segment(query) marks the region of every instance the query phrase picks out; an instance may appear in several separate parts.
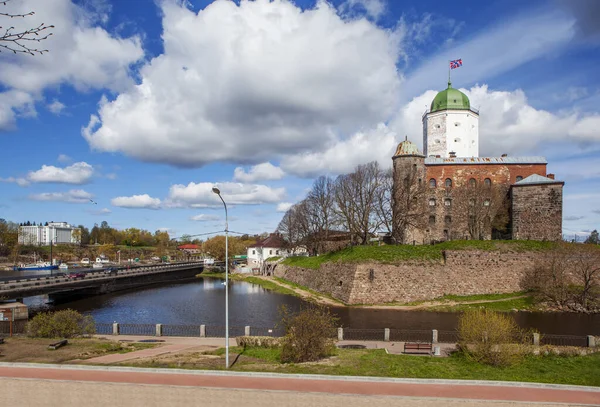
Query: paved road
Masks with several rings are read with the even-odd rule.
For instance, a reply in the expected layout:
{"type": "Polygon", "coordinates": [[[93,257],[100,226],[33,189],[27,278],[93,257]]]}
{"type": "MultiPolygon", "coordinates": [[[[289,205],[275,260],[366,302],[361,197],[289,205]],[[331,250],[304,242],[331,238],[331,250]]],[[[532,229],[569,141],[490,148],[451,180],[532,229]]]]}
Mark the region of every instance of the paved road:
{"type": "Polygon", "coordinates": [[[269,375],[216,372],[190,372],[179,370],[146,370],[126,368],[99,368],[31,365],[24,367],[18,365],[0,364],[0,393],[3,405],[79,407],[114,406],[122,405],[152,407],[207,405],[263,407],[296,405],[311,406],[402,406],[406,407],[475,406],[503,406],[520,407],[529,406],[600,405],[600,390],[567,386],[503,385],[459,384],[443,381],[373,380],[354,378],[337,379],[320,376],[298,377],[291,375],[269,375]]]}

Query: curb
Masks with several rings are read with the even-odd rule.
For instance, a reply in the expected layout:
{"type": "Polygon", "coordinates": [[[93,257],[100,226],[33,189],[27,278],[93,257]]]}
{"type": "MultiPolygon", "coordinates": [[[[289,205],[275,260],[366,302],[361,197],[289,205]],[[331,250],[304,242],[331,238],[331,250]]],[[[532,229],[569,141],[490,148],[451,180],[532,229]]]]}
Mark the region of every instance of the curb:
{"type": "Polygon", "coordinates": [[[245,377],[281,379],[291,379],[314,380],[369,382],[408,384],[426,384],[470,386],[511,387],[558,390],[582,391],[600,393],[600,387],[556,384],[522,382],[500,381],[470,380],[444,379],[424,379],[363,376],[339,376],[304,374],[269,373],[259,372],[241,372],[214,370],[195,370],[179,369],[141,368],[114,366],[89,366],[30,363],[0,362],[0,368],[6,367],[36,369],[36,368],[64,370],[95,371],[149,373],[214,376],[245,377]]]}

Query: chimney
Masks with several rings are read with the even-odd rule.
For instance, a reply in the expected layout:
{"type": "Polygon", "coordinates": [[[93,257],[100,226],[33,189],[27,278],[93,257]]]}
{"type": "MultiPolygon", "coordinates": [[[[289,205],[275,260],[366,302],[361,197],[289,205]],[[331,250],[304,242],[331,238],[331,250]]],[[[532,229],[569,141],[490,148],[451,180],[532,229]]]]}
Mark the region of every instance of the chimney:
{"type": "Polygon", "coordinates": [[[450,158],[456,158],[456,152],[452,151],[450,152],[449,153],[450,158]]]}
{"type": "Polygon", "coordinates": [[[549,173],[551,174],[547,174],[547,178],[554,180],[555,178],[555,174],[549,173]]]}
{"type": "Polygon", "coordinates": [[[502,157],[507,157],[507,154],[505,153],[500,156],[502,157]]]}

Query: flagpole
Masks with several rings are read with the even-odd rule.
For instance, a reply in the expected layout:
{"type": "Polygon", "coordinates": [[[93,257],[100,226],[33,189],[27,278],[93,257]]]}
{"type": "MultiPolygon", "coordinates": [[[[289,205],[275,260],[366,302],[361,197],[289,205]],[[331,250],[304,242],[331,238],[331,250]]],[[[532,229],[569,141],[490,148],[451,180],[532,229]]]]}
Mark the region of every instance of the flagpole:
{"type": "Polygon", "coordinates": [[[448,87],[452,86],[451,85],[451,68],[450,66],[451,62],[452,61],[448,60],[448,87]]]}

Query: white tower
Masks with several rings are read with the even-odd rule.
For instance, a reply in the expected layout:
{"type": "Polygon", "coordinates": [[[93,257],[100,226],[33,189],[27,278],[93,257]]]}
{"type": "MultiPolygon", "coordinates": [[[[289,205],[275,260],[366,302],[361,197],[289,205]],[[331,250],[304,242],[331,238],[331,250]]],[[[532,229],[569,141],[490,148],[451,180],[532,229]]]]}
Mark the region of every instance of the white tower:
{"type": "Polygon", "coordinates": [[[425,156],[440,156],[446,158],[453,152],[457,157],[477,157],[479,153],[479,143],[478,124],[479,112],[470,106],[470,102],[467,96],[459,90],[452,88],[450,81],[447,89],[438,93],[434,99],[428,112],[423,115],[423,147],[425,156]]]}

